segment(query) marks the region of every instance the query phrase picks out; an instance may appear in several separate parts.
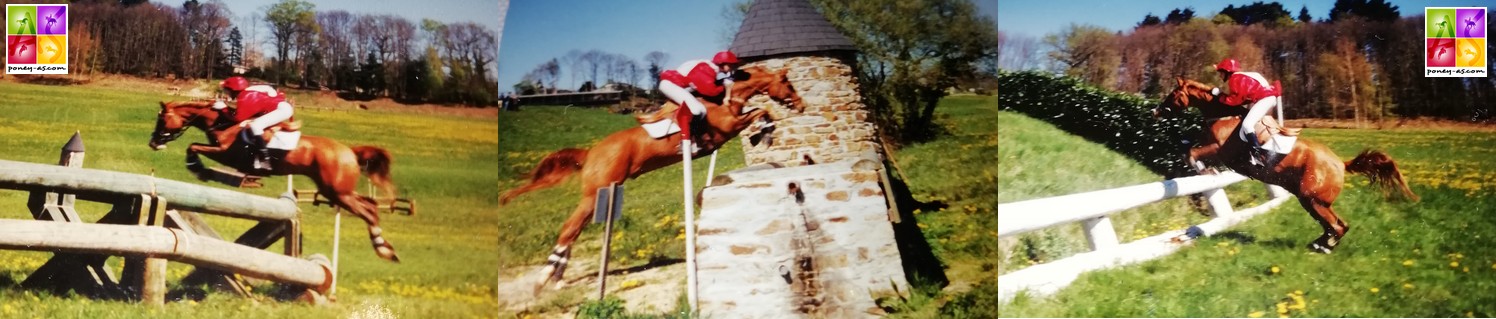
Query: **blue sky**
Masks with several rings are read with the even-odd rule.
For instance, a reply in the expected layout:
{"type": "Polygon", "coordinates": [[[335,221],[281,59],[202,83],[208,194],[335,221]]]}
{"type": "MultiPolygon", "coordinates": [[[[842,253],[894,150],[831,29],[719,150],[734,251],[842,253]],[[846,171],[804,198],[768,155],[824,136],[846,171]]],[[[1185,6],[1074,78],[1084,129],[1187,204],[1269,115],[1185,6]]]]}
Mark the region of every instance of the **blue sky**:
{"type": "MultiPolygon", "coordinates": [[[[1228,5],[1242,6],[1261,0],[1224,0],[1190,1],[1179,0],[1138,2],[1134,1],[1081,0],[1075,1],[1022,1],[1004,0],[999,3],[999,29],[1006,33],[1042,38],[1046,34],[1058,31],[1071,23],[1096,25],[1113,30],[1129,30],[1150,13],[1162,18],[1175,8],[1193,7],[1197,16],[1209,17],[1228,5]]],[[[1405,16],[1420,15],[1424,6],[1489,6],[1488,2],[1478,0],[1452,1],[1421,1],[1389,0],[1405,16]]],[[[1307,6],[1310,14],[1317,21],[1327,17],[1334,0],[1288,0],[1278,2],[1296,18],[1302,6],[1307,6]]]]}
{"type": "MultiPolygon", "coordinates": [[[[706,58],[729,45],[730,39],[724,40],[720,35],[727,23],[720,12],[733,1],[662,1],[562,0],[551,1],[531,0],[517,0],[509,3],[499,57],[498,80],[500,92],[510,91],[523,75],[545,61],[563,56],[572,49],[584,51],[593,49],[622,54],[642,63],[644,55],[652,51],[661,51],[671,56],[666,67],[673,67],[686,60],[706,58]]],[[[993,0],[974,0],[984,15],[996,18],[997,7],[993,0]]],[[[558,86],[575,89],[564,65],[558,86]]]]}

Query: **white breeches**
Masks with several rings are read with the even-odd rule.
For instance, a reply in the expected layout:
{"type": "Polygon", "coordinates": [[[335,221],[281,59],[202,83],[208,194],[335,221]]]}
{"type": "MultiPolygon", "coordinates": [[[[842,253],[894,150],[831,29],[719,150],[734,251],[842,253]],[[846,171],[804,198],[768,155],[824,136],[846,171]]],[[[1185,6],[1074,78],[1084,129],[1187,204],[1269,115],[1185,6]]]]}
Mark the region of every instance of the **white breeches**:
{"type": "MultiPolygon", "coordinates": [[[[1241,138],[1245,140],[1246,133],[1255,131],[1255,127],[1263,118],[1272,107],[1277,106],[1279,97],[1271,96],[1256,101],[1251,107],[1248,112],[1243,118],[1241,129],[1241,138]]],[[[1255,144],[1258,141],[1249,141],[1255,144]]]]}
{"type": "Polygon", "coordinates": [[[686,106],[693,115],[701,116],[706,110],[706,106],[701,103],[688,89],[681,87],[670,81],[661,81],[659,85],[659,90],[673,102],[682,103],[686,106]]]}
{"type": "Polygon", "coordinates": [[[285,121],[291,118],[294,112],[292,106],[287,102],[281,102],[277,104],[276,109],[251,121],[249,127],[254,135],[263,135],[265,129],[269,127],[285,121]]]}

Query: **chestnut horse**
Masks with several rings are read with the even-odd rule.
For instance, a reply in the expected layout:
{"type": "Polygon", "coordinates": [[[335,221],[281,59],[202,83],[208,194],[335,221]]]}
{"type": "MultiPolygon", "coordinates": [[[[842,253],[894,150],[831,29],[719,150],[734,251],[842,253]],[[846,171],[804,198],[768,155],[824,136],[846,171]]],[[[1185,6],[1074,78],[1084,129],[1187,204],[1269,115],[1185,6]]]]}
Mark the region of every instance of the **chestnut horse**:
{"type": "Polygon", "coordinates": [[[1243,107],[1230,107],[1215,101],[1210,86],[1194,81],[1178,79],[1178,87],[1165,98],[1160,106],[1164,114],[1178,113],[1189,107],[1200,109],[1206,122],[1196,145],[1190,150],[1188,160],[1205,174],[1210,166],[1225,166],[1245,176],[1281,187],[1298,197],[1300,204],[1322,227],[1324,234],[1309,244],[1307,248],[1320,253],[1331,253],[1349,228],[1347,223],[1337,215],[1331,207],[1342,190],[1345,173],[1363,174],[1369,178],[1388,195],[1396,194],[1414,201],[1419,199],[1407,186],[1395,162],[1385,152],[1367,149],[1349,162],[1343,162],[1327,147],[1322,144],[1302,138],[1298,139],[1290,153],[1272,167],[1256,166],[1249,162],[1249,146],[1239,138],[1236,132],[1247,109],[1243,107]]]}
{"type": "MultiPolygon", "coordinates": [[[[589,149],[569,148],[559,150],[545,157],[527,177],[531,179],[527,184],[502,194],[501,205],[524,193],[554,186],[573,174],[582,173],[581,197],[575,210],[563,224],[555,246],[542,273],[545,279],[536,284],[535,293],[551,282],[560,280],[564,274],[573,244],[578,238],[594,210],[595,190],[683,161],[679,148],[682,136],[678,133],[656,139],[649,136],[641,126],[636,126],[610,134],[589,149]]],[[[748,79],[736,81],[732,88],[732,96],[720,107],[708,102],[706,117],[708,122],[698,141],[703,144],[701,150],[693,154],[694,159],[710,154],[757,120],[770,120],[767,110],[761,108],[742,114],[743,105],[748,98],[758,94],[765,94],[775,100],[789,104],[796,112],[804,110],[800,98],[786,77],[787,68],[773,73],[761,67],[751,67],[741,70],[748,75],[748,79]]]]}
{"type": "MultiPolygon", "coordinates": [[[[317,185],[318,193],[329,199],[331,203],[361,218],[367,223],[370,239],[377,256],[395,262],[400,261],[392,245],[382,236],[377,207],[372,198],[356,194],[355,190],[361,174],[366,174],[374,185],[383,191],[386,197],[393,196],[394,187],[390,178],[391,156],[385,149],[374,146],[362,146],[350,147],[328,138],[303,134],[295,148],[275,163],[269,175],[302,175],[308,177],[317,185]]],[[[182,136],[188,127],[195,127],[205,132],[210,144],[194,143],[187,148],[186,167],[200,178],[206,180],[210,173],[198,158],[200,154],[242,172],[252,172],[253,161],[242,143],[236,143],[241,127],[220,111],[213,109],[211,101],[174,101],[160,103],[161,109],[149,145],[154,151],[165,149],[166,144],[182,136]]],[[[275,133],[268,129],[265,136],[269,138],[275,133]]]]}

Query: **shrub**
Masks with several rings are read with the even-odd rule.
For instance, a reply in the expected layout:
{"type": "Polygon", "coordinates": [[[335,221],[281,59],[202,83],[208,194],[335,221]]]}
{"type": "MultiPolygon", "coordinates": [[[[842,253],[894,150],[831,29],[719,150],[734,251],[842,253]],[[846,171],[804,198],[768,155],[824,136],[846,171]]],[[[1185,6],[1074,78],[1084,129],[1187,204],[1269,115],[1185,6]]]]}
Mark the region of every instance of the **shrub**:
{"type": "Polygon", "coordinates": [[[1021,113],[1048,122],[1065,131],[1103,145],[1140,163],[1155,173],[1171,178],[1191,174],[1192,170],[1185,162],[1185,155],[1201,129],[1199,113],[1192,111],[1176,118],[1153,118],[1151,111],[1159,102],[1137,96],[1113,92],[1090,86],[1075,78],[1055,76],[1034,71],[1016,72],[1004,72],[998,74],[998,84],[1002,91],[998,96],[1000,108],[1021,113]]]}

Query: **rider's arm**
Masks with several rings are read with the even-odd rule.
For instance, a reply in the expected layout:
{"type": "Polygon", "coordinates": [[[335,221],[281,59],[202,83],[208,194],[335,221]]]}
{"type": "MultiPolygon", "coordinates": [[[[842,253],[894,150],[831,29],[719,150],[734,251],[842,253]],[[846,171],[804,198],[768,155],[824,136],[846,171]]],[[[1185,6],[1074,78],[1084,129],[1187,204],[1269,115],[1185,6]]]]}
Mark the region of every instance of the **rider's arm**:
{"type": "Polygon", "coordinates": [[[695,90],[703,96],[717,96],[723,93],[724,88],[716,83],[716,71],[712,69],[709,65],[702,63],[693,68],[687,76],[695,90]]]}
{"type": "Polygon", "coordinates": [[[1229,106],[1237,106],[1245,104],[1246,100],[1246,93],[1256,85],[1255,81],[1246,76],[1238,75],[1234,75],[1229,78],[1227,85],[1227,93],[1223,95],[1218,96],[1218,100],[1222,103],[1229,106]]]}

